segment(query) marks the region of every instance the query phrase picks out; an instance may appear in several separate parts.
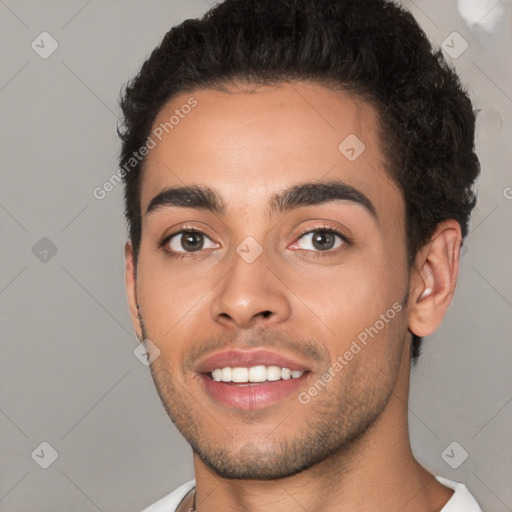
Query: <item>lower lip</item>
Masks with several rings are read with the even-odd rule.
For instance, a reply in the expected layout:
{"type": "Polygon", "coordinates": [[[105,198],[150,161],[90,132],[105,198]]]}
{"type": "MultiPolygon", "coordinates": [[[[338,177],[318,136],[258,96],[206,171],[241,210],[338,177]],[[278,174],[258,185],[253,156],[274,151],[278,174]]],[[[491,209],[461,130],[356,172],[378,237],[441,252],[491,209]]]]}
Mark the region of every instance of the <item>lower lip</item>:
{"type": "Polygon", "coordinates": [[[226,406],[234,408],[245,409],[260,409],[271,405],[289,396],[298,390],[302,386],[309,372],[305,372],[301,377],[270,382],[235,384],[220,382],[212,380],[208,375],[202,374],[201,378],[207,393],[217,401],[226,406]]]}

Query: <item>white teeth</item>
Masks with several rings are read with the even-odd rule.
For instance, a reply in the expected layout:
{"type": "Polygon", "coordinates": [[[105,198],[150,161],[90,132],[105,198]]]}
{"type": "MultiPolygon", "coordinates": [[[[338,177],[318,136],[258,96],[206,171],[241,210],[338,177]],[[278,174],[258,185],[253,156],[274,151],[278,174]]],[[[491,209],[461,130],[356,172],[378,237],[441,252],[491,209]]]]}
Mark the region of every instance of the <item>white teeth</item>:
{"type": "Polygon", "coordinates": [[[222,375],[221,380],[224,382],[231,382],[232,378],[232,368],[230,367],[224,367],[226,368],[222,368],[222,375]]]}
{"type": "Polygon", "coordinates": [[[291,378],[291,374],[292,374],[291,370],[287,368],[282,368],[281,373],[281,379],[285,380],[289,380],[291,378]]]}
{"type": "Polygon", "coordinates": [[[231,377],[232,382],[243,383],[248,382],[248,368],[236,367],[232,369],[232,379],[231,377]]]}
{"type": "Polygon", "coordinates": [[[280,368],[276,366],[269,366],[267,369],[267,380],[270,381],[276,381],[281,379],[281,368],[280,368]]]}
{"type": "Polygon", "coordinates": [[[269,381],[288,380],[292,378],[297,378],[303,375],[304,371],[292,371],[288,368],[282,368],[274,365],[270,366],[259,365],[247,368],[245,367],[227,367],[214,369],[211,373],[212,380],[220,382],[248,383],[246,382],[259,383],[269,381]]]}
{"type": "Polygon", "coordinates": [[[265,366],[261,365],[260,366],[256,366],[249,368],[248,376],[248,380],[251,382],[264,382],[267,378],[267,371],[265,366]]]}

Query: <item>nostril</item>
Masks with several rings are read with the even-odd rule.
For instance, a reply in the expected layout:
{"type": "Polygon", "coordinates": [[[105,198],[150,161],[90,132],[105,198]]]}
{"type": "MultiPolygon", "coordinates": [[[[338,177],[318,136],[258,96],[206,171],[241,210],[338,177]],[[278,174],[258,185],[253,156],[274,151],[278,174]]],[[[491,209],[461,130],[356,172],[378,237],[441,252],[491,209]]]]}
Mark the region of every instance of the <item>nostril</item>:
{"type": "Polygon", "coordinates": [[[273,312],[266,310],[268,311],[264,311],[259,314],[265,318],[268,318],[272,313],[273,312]]]}

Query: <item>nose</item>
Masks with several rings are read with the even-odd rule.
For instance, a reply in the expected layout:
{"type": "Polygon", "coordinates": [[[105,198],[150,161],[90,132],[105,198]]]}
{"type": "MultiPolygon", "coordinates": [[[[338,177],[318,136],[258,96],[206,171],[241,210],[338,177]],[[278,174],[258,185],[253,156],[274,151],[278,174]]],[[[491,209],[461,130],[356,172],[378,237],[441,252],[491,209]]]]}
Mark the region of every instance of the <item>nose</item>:
{"type": "Polygon", "coordinates": [[[235,252],[231,268],[216,289],[216,294],[211,304],[211,311],[214,321],[226,327],[251,328],[262,326],[272,326],[284,321],[291,315],[291,309],[289,299],[287,295],[288,290],[283,281],[279,279],[277,269],[271,267],[264,253],[251,263],[247,262],[235,252]]]}

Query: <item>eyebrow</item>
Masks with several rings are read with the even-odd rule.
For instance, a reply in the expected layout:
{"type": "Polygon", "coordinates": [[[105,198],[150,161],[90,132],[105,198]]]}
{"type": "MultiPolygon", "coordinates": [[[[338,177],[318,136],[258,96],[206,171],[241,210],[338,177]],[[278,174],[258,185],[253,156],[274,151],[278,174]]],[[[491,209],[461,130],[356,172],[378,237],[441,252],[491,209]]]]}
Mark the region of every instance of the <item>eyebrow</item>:
{"type": "Polygon", "coordinates": [[[209,187],[203,186],[195,185],[193,186],[183,186],[164,189],[151,200],[146,211],[146,215],[158,209],[165,207],[182,207],[208,210],[217,213],[222,214],[225,210],[225,205],[219,194],[209,187]]]}
{"type": "MultiPolygon", "coordinates": [[[[337,181],[305,183],[291,186],[273,195],[269,202],[271,214],[284,213],[303,206],[317,205],[335,201],[343,201],[361,206],[378,222],[378,217],[375,207],[368,197],[359,190],[341,181],[337,181]]],[[[214,190],[208,186],[193,185],[167,188],[163,190],[152,199],[146,211],[146,215],[165,207],[178,207],[202,209],[222,215],[226,209],[226,205],[221,196],[214,190]]]]}

